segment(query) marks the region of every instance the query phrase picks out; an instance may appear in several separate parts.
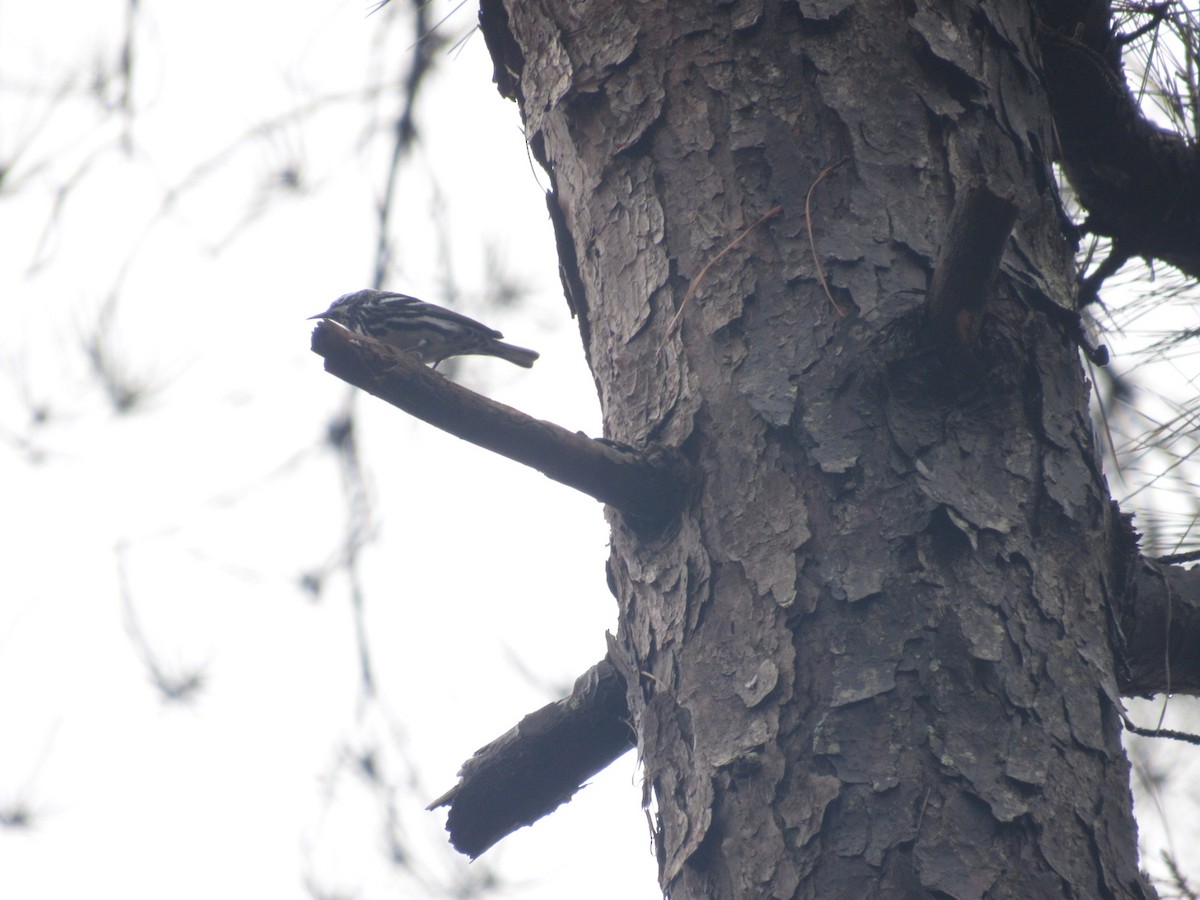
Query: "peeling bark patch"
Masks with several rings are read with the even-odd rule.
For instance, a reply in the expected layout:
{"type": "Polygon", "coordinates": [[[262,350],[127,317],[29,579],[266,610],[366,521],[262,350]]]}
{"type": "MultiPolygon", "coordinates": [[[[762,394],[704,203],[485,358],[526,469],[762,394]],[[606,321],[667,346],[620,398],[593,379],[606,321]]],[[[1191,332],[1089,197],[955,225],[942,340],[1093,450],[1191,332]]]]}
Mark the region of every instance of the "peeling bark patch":
{"type": "Polygon", "coordinates": [[[830,706],[835,708],[880,695],[889,691],[895,686],[895,675],[896,659],[883,659],[873,660],[865,664],[859,655],[855,654],[850,656],[839,656],[835,662],[833,679],[834,685],[830,700],[830,706]]]}
{"type": "Polygon", "coordinates": [[[521,77],[521,89],[526,101],[524,108],[526,119],[526,129],[531,138],[542,131],[544,116],[555,108],[570,89],[574,73],[568,54],[560,39],[560,31],[547,20],[537,19],[530,22],[530,27],[537,28],[536,53],[531,53],[529,48],[525,48],[526,58],[521,77]]]}
{"type": "Polygon", "coordinates": [[[826,808],[840,793],[843,783],[837,778],[827,775],[807,773],[798,773],[796,777],[798,782],[788,791],[777,810],[791,833],[791,844],[796,847],[802,847],[810,842],[820,831],[826,808]]]}
{"type": "Polygon", "coordinates": [[[928,52],[935,58],[953,68],[952,86],[957,87],[962,94],[983,94],[983,87],[978,81],[976,75],[982,71],[982,55],[981,42],[974,36],[965,33],[953,19],[939,11],[923,7],[909,18],[910,28],[924,43],[928,52]]]}
{"type": "Polygon", "coordinates": [[[735,688],[736,691],[748,708],[752,708],[758,705],[774,690],[779,678],[778,666],[771,659],[764,659],[752,677],[735,688]]]}
{"type": "Polygon", "coordinates": [[[777,710],[772,704],[760,712],[756,711],[768,694],[779,686],[781,672],[793,665],[790,633],[782,624],[776,607],[756,602],[749,586],[733,567],[718,568],[713,586],[714,598],[698,628],[699,644],[707,649],[700,655],[687,654],[680,659],[678,703],[687,709],[699,744],[708,748],[704,762],[715,767],[724,766],[773,740],[778,733],[777,710]],[[742,629],[751,629],[762,637],[752,647],[740,639],[742,629]]]}
{"type": "Polygon", "coordinates": [[[795,428],[810,439],[814,445],[809,452],[824,473],[831,474],[844,474],[857,465],[870,429],[855,409],[845,401],[845,395],[851,387],[851,378],[840,374],[821,378],[822,384],[807,386],[797,407],[795,428]]]}
{"type": "Polygon", "coordinates": [[[763,6],[764,0],[741,0],[731,12],[730,22],[735,31],[745,30],[753,27],[759,23],[763,14],[763,6]]]}
{"type": "MultiPolygon", "coordinates": [[[[784,471],[785,459],[777,444],[760,435],[756,447],[747,452],[742,448],[718,461],[716,470],[722,475],[712,486],[716,505],[705,518],[720,524],[711,536],[713,545],[725,558],[742,563],[747,576],[761,595],[770,594],[779,606],[790,606],[796,597],[797,566],[795,553],[809,538],[806,506],[796,479],[784,471]]],[[[743,422],[744,434],[759,430],[753,423],[743,422]]],[[[750,417],[744,407],[740,416],[750,417]]]]}
{"type": "Polygon", "coordinates": [[[608,83],[605,88],[608,104],[609,115],[603,117],[604,131],[597,138],[603,142],[610,154],[625,153],[635,147],[662,116],[665,96],[660,73],[640,68],[608,83]]]}
{"type": "Polygon", "coordinates": [[[802,16],[809,19],[822,21],[832,19],[842,14],[855,5],[853,0],[797,0],[796,4],[802,16]]]}
{"type": "Polygon", "coordinates": [[[902,752],[907,750],[902,743],[910,739],[906,733],[906,723],[895,711],[894,699],[875,698],[825,713],[813,727],[812,750],[815,755],[822,757],[840,781],[847,785],[866,785],[874,792],[886,791],[901,784],[901,770],[902,752]]]}
{"type": "Polygon", "coordinates": [[[652,698],[642,714],[639,745],[644,755],[654,759],[672,759],[676,764],[658,769],[654,775],[655,788],[658,795],[659,839],[663,861],[663,877],[667,880],[674,878],[702,843],[712,822],[713,788],[705,767],[697,769],[693,760],[680,758],[677,748],[694,745],[688,714],[663,693],[652,698]]]}
{"type": "Polygon", "coordinates": [[[1063,667],[1057,657],[1051,657],[1048,661],[1048,676],[1062,689],[1069,726],[1073,737],[1082,745],[1096,751],[1103,751],[1106,744],[1100,706],[1101,692],[1097,689],[1094,679],[1084,681],[1078,677],[1082,674],[1092,675],[1088,668],[1063,667]]]}
{"type": "Polygon", "coordinates": [[[667,282],[668,268],[665,252],[661,245],[664,234],[664,212],[654,192],[647,189],[653,177],[647,161],[628,167],[622,177],[606,181],[597,188],[595,203],[608,212],[591,241],[587,257],[601,264],[593,274],[600,277],[602,289],[606,287],[605,279],[613,279],[625,293],[624,301],[618,308],[622,315],[611,321],[609,339],[621,347],[627,344],[641,331],[651,312],[650,299],[654,292],[667,282]]]}
{"type": "Polygon", "coordinates": [[[926,889],[940,891],[956,900],[981,900],[1006,866],[1006,862],[997,852],[994,845],[995,825],[986,807],[962,795],[954,795],[941,810],[927,810],[926,821],[914,851],[921,883],[926,889]]]}
{"type": "MultiPolygon", "coordinates": [[[[885,865],[890,851],[903,844],[910,844],[915,837],[915,820],[914,813],[919,797],[909,786],[900,789],[890,790],[881,794],[862,787],[851,788],[843,792],[840,805],[847,817],[866,826],[854,833],[847,829],[839,829],[833,836],[831,851],[847,857],[860,859],[875,870],[885,865]]],[[[875,895],[868,888],[851,892],[839,892],[835,895],[855,898],[875,895]]],[[[897,897],[916,896],[911,889],[907,892],[896,892],[897,897]]],[[[829,892],[820,896],[835,896],[829,892]]]]}
{"type": "MultiPolygon", "coordinates": [[[[615,575],[619,590],[637,606],[639,615],[626,615],[624,622],[630,642],[639,659],[656,667],[661,663],[656,648],[673,641],[694,627],[710,597],[711,568],[708,556],[702,553],[688,555],[688,549],[701,547],[699,530],[694,520],[687,518],[659,554],[621,552],[625,543],[640,543],[622,527],[615,531],[610,570],[615,575]]],[[[663,686],[674,685],[674,673],[655,671],[654,676],[662,680],[663,686]]],[[[635,713],[642,703],[631,685],[631,708],[635,713]]]]}
{"type": "MultiPolygon", "coordinates": [[[[943,366],[937,358],[924,356],[896,362],[889,366],[886,383],[888,428],[898,446],[911,458],[920,490],[935,503],[946,504],[954,522],[1006,534],[1017,526],[1009,511],[1014,507],[1013,498],[1025,495],[1036,470],[1039,447],[1027,430],[1012,428],[1011,422],[1024,418],[1023,398],[1016,382],[1017,370],[1000,356],[990,368],[981,364],[975,379],[943,366]],[[991,428],[987,441],[979,438],[991,428]]],[[[975,535],[968,529],[963,532],[974,543],[975,535]]]]}
{"type": "Polygon", "coordinates": [[[943,734],[931,733],[930,748],[937,758],[940,766],[963,776],[980,799],[987,803],[993,815],[999,822],[1010,822],[1029,812],[1031,807],[1021,788],[1006,781],[1001,745],[997,740],[1000,736],[994,733],[994,721],[989,721],[981,727],[978,723],[967,721],[943,734]]]}
{"type": "Polygon", "coordinates": [[[964,604],[955,610],[958,622],[964,636],[969,641],[972,655],[977,659],[992,662],[998,662],[1003,659],[1008,645],[1007,633],[1000,613],[994,608],[980,604],[964,604]]]}
{"type": "Polygon", "coordinates": [[[632,56],[636,47],[638,28],[618,4],[607,4],[595,6],[581,4],[564,6],[566,13],[582,13],[581,17],[573,21],[568,19],[563,22],[570,30],[588,28],[588,40],[571,43],[576,73],[572,89],[583,92],[594,91],[607,82],[606,76],[632,56]]]}
{"type": "Polygon", "coordinates": [[[745,324],[748,341],[748,353],[735,372],[736,384],[753,409],[774,427],[785,427],[790,421],[796,404],[797,388],[791,375],[799,369],[797,362],[798,350],[794,337],[800,330],[797,326],[799,315],[793,308],[781,311],[760,324],[757,317],[752,316],[745,324]]]}
{"type": "Polygon", "coordinates": [[[1044,736],[1035,733],[1033,729],[1014,729],[1010,733],[1005,756],[1005,774],[1010,778],[1025,785],[1038,786],[1045,784],[1049,769],[1049,748],[1044,736]]]}
{"type": "MultiPolygon", "coordinates": [[[[669,264],[663,246],[664,212],[654,191],[647,189],[651,175],[646,162],[633,162],[622,176],[600,184],[591,202],[606,211],[579,262],[580,273],[586,282],[600,285],[600,291],[620,295],[620,303],[608,296],[603,305],[608,314],[604,321],[593,320],[591,353],[607,421],[612,420],[607,411],[614,408],[636,411],[621,421],[639,423],[640,433],[616,432],[611,437],[636,445],[645,441],[649,432],[662,426],[668,417],[688,408],[680,403],[685,381],[678,346],[669,343],[648,357],[654,368],[629,363],[646,356],[644,346],[657,348],[662,336],[648,326],[656,302],[666,304],[666,295],[658,293],[668,280],[669,264]]],[[[691,430],[687,419],[681,417],[679,441],[691,430]]]]}
{"type": "Polygon", "coordinates": [[[607,159],[633,150],[662,116],[665,96],[662,67],[665,61],[660,58],[653,60],[651,65],[617,65],[627,60],[618,58],[627,48],[631,53],[633,48],[631,43],[628,47],[614,48],[609,67],[588,68],[592,78],[576,79],[573,92],[567,99],[567,112],[574,140],[607,159]]]}
{"type": "MultiPolygon", "coordinates": [[[[686,650],[678,653],[680,687],[676,701],[687,713],[695,748],[692,778],[703,778],[706,772],[713,787],[714,821],[748,821],[741,810],[765,808],[775,800],[785,765],[777,743],[779,734],[778,705],[766,700],[788,695],[793,690],[795,661],[791,634],[778,607],[759,598],[736,564],[716,567],[712,584],[712,597],[686,650]],[[747,644],[741,637],[746,632],[757,635],[754,644],[747,644]]],[[[800,877],[786,851],[786,836],[776,819],[765,816],[751,828],[720,832],[721,853],[735,855],[744,862],[741,877],[755,896],[790,896],[800,877]],[[790,885],[788,893],[779,893],[780,885],[790,885]]],[[[707,884],[708,848],[700,848],[689,863],[683,884],[707,884]]],[[[699,893],[684,891],[687,896],[710,895],[707,890],[699,893]]]]}

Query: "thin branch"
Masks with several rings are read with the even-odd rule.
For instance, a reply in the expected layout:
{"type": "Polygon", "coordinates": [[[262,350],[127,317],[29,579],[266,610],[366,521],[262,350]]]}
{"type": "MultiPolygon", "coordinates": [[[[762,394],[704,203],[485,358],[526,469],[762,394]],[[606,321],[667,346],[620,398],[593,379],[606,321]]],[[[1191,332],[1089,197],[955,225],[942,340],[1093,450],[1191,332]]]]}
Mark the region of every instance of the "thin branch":
{"type": "Polygon", "coordinates": [[[184,667],[177,673],[169,671],[167,666],[160,660],[143,631],[134,603],[126,566],[126,547],[120,543],[115,549],[117,572],[117,586],[126,630],[137,655],[145,666],[154,685],[166,702],[190,702],[205,685],[205,675],[202,669],[197,667],[184,667]]]}
{"type": "Polygon", "coordinates": [[[659,346],[660,351],[676,329],[686,308],[710,269],[729,252],[737,246],[757,227],[783,211],[783,206],[775,206],[746,228],[730,241],[710,260],[704,265],[700,271],[691,281],[677,312],[671,321],[659,346]]]}
{"type": "Polygon", "coordinates": [[[391,219],[397,204],[397,192],[402,161],[416,142],[417,134],[415,111],[420,87],[433,67],[435,54],[444,41],[428,28],[428,5],[418,1],[414,6],[416,41],[410,45],[411,59],[402,90],[404,105],[394,124],[392,152],[383,197],[378,207],[378,230],[372,286],[379,290],[386,279],[391,257],[389,238],[391,219]]]}
{"type": "Polygon", "coordinates": [[[649,527],[662,526],[676,514],[684,501],[689,483],[686,464],[677,452],[663,447],[640,451],[563,429],[472,392],[389,347],[323,321],[313,330],[312,351],[325,358],[326,371],[449,433],[538,470],[550,478],[615,507],[634,522],[649,527]]]}
{"type": "Polygon", "coordinates": [[[835,301],[829,288],[820,262],[819,255],[816,248],[812,222],[811,207],[811,201],[817,186],[834,172],[839,167],[847,162],[849,158],[845,157],[826,167],[814,180],[807,191],[805,201],[805,222],[816,273],[823,290],[832,305],[839,316],[844,317],[846,313],[835,301]]]}
{"type": "Polygon", "coordinates": [[[1200,550],[1193,550],[1193,551],[1174,553],[1156,557],[1155,556],[1154,561],[1163,564],[1180,564],[1200,560],[1200,550]]]}
{"type": "Polygon", "coordinates": [[[1143,727],[1134,724],[1126,717],[1124,722],[1126,730],[1141,736],[1162,738],[1175,740],[1193,745],[1200,746],[1200,735],[1169,729],[1143,727]]]}

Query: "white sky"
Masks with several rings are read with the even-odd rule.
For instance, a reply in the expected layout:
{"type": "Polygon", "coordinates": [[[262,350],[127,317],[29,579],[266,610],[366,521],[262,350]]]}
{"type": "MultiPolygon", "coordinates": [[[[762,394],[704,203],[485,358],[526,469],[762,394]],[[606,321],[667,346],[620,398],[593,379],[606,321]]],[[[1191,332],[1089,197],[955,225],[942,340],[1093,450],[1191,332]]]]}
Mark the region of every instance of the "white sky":
{"type": "MultiPolygon", "coordinates": [[[[562,688],[604,654],[603,630],[615,626],[615,605],[604,584],[607,530],[598,504],[366,398],[357,401],[378,539],[364,558],[368,633],[383,702],[363,707],[346,586],[334,578],[317,604],[296,587],[299,576],[336,556],[344,521],[337,465],[321,436],[347,391],[308,349],[311,315],[370,279],[374,206],[390,149],[385,138],[364,145],[364,103],[332,104],[319,116],[228,147],[281,112],[400,73],[406,43],[378,48],[385,25],[360,2],[145,3],[138,34],[133,154],[122,155],[85,91],[98,61],[115,59],[126,5],[117,1],[61,5],[0,2],[0,159],[18,158],[0,199],[0,288],[7,324],[0,338],[0,480],[9,514],[0,521],[6,587],[0,606],[0,809],[25,801],[35,816],[32,829],[0,829],[0,896],[33,900],[117,893],[126,898],[307,897],[303,880],[356,897],[446,896],[433,882],[423,891],[386,864],[379,807],[338,759],[345,750],[379,746],[386,777],[403,786],[410,776],[392,738],[399,733],[419,783],[396,794],[409,843],[434,871],[449,872],[441,813],[421,808],[453,783],[461,761],[551,698],[514,667],[513,656],[536,678],[562,688]],[[126,366],[158,387],[142,412],[114,416],[88,374],[78,338],[117,287],[116,343],[126,366]],[[140,624],[158,657],[179,671],[202,666],[208,683],[189,707],[161,703],[126,631],[116,574],[119,543],[140,624]],[[251,224],[273,170],[302,160],[314,193],[274,196],[251,224]],[[54,192],[88,159],[90,164],[39,252],[54,192]],[[29,432],[29,400],[48,409],[48,423],[29,432]],[[42,461],[33,465],[16,440],[31,436],[42,461]],[[164,192],[185,186],[164,216],[164,192]]],[[[426,88],[420,120],[424,142],[402,183],[396,273],[387,286],[442,302],[442,272],[451,268],[462,293],[456,305],[544,354],[530,373],[491,359],[464,360],[455,377],[497,399],[570,428],[599,433],[596,396],[560,291],[541,189],[526,156],[515,107],[495,94],[485,47],[476,34],[426,88]],[[522,305],[500,311],[483,308],[485,247],[532,292],[522,305]],[[435,190],[444,202],[450,249],[435,242],[428,203],[435,190]]],[[[514,898],[659,896],[632,755],[627,755],[563,810],[488,852],[514,898]]],[[[385,123],[395,107],[389,91],[376,110],[385,123]]]]}
{"type": "MultiPolygon", "coordinates": [[[[300,575],[336,557],[344,522],[336,462],[321,436],[347,391],[308,349],[311,315],[370,279],[376,200],[390,149],[386,137],[367,142],[363,102],[324,103],[321,114],[245,138],[284,112],[397,77],[408,46],[362,3],[319,0],[141,4],[132,154],[117,151],[118,118],[101,119],[87,89],[99,62],[115,59],[126,7],[117,0],[70,5],[0,1],[0,162],[14,166],[0,187],[0,483],[8,515],[0,517],[5,588],[0,597],[0,810],[25,801],[35,816],[32,829],[0,829],[0,897],[39,900],[119,892],[124,898],[307,897],[303,882],[358,898],[447,896],[437,886],[417,887],[385,862],[378,805],[338,760],[345,751],[378,745],[387,778],[402,785],[410,778],[395,737],[415,764],[415,785],[395,798],[409,840],[434,872],[450,872],[441,822],[421,807],[452,784],[461,761],[549,698],[513,665],[561,688],[604,654],[603,630],[615,627],[615,605],[604,584],[607,529],[596,503],[364,397],[357,401],[377,539],[364,559],[369,640],[383,701],[363,707],[346,586],[335,578],[316,604],[295,586],[300,575]],[[78,341],[113,290],[119,291],[115,336],[121,360],[157,388],[147,407],[127,417],[112,414],[89,375],[78,341]],[[158,657],[179,671],[202,666],[208,683],[189,707],[162,704],[127,634],[116,574],[119,544],[140,626],[158,657]],[[298,160],[312,189],[300,197],[266,191],[273,171],[298,160]],[[89,164],[48,232],[54,192],[89,164]],[[46,425],[29,428],[30,404],[47,409],[46,425]]],[[[464,360],[454,377],[505,403],[589,435],[600,433],[594,389],[561,294],[542,192],[524,148],[515,106],[497,97],[483,40],[475,34],[423,90],[421,146],[402,179],[393,288],[440,302],[448,269],[462,292],[455,304],[543,354],[532,372],[489,359],[464,360]],[[519,307],[490,311],[482,302],[489,248],[531,293],[519,307]],[[440,197],[450,246],[437,241],[429,202],[440,197]]],[[[513,898],[658,898],[654,866],[631,753],[560,811],[488,852],[513,898]]],[[[384,91],[374,114],[387,125],[395,92],[384,91]]],[[[1176,841],[1192,840],[1178,809],[1176,841]]],[[[470,4],[452,20],[461,27],[475,14],[470,4]]],[[[1159,834],[1154,811],[1142,832],[1159,834]]]]}

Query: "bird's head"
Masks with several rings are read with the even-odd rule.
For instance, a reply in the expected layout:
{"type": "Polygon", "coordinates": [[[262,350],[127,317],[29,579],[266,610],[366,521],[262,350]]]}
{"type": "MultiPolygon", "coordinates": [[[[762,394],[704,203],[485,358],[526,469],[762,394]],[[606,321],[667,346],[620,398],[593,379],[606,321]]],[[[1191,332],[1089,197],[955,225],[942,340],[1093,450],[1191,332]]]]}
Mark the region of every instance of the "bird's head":
{"type": "Polygon", "coordinates": [[[368,289],[343,295],[336,299],[326,311],[307,318],[311,319],[326,319],[343,325],[347,324],[348,318],[347,312],[358,304],[374,299],[380,292],[368,289]]]}

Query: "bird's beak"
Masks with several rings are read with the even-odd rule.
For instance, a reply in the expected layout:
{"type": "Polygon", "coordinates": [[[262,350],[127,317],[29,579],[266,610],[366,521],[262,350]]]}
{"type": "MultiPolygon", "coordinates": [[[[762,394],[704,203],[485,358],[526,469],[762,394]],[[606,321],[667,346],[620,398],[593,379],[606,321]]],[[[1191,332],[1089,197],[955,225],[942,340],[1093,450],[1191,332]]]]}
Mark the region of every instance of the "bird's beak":
{"type": "Polygon", "coordinates": [[[308,317],[306,320],[318,319],[322,319],[327,318],[328,314],[327,312],[323,312],[323,313],[308,317]]]}

